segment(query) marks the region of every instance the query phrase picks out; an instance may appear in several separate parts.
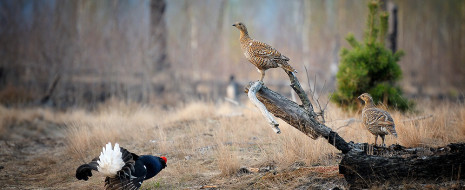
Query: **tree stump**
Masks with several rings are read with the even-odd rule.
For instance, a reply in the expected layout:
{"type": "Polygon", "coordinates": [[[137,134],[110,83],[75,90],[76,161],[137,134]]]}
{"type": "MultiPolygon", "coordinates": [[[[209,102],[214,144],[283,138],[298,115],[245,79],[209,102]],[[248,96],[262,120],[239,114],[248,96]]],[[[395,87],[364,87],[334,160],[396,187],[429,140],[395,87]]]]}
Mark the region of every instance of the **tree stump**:
{"type": "Polygon", "coordinates": [[[374,147],[367,144],[356,144],[352,142],[347,143],[346,141],[330,128],[319,122],[311,104],[306,94],[302,89],[297,79],[293,73],[287,72],[291,82],[291,86],[298,95],[304,105],[299,105],[276,92],[269,89],[264,85],[256,85],[260,82],[252,82],[245,88],[245,92],[252,96],[249,92],[250,87],[254,86],[255,97],[251,97],[251,99],[256,98],[264,105],[266,109],[276,117],[280,118],[300,131],[313,139],[320,137],[327,139],[329,143],[339,150],[343,153],[343,157],[339,165],[339,171],[353,189],[370,187],[375,185],[407,183],[414,181],[435,183],[450,180],[465,179],[465,162],[465,144],[451,144],[445,147],[439,148],[430,148],[424,147],[412,148],[408,148],[397,145],[393,145],[387,148],[381,147],[374,147]]]}

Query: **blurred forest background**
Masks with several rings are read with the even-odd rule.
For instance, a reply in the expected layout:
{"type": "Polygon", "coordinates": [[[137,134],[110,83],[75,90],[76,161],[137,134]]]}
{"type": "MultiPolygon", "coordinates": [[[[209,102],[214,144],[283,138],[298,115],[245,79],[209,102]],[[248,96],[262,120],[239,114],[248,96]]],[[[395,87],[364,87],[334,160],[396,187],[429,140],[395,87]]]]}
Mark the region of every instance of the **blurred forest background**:
{"type": "MultiPolygon", "coordinates": [[[[310,84],[317,77],[317,88],[321,88],[325,80],[330,89],[334,89],[340,49],[349,46],[345,40],[348,33],[353,33],[357,39],[363,39],[368,1],[350,0],[294,0],[290,1],[272,0],[249,1],[245,0],[204,0],[200,1],[178,0],[111,0],[93,1],[89,0],[73,1],[47,0],[0,0],[0,102],[7,105],[40,103],[62,108],[92,105],[114,98],[126,101],[167,105],[198,99],[218,101],[223,99],[230,76],[234,75],[240,85],[259,79],[259,75],[253,65],[247,62],[239,47],[239,31],[230,25],[238,21],[245,23],[252,38],[268,43],[290,58],[290,64],[299,71],[298,75],[304,86],[308,86],[305,66],[308,70],[310,84]]],[[[410,1],[386,0],[386,9],[391,10],[394,4],[398,10],[398,29],[397,48],[406,52],[400,63],[403,73],[401,85],[408,96],[413,97],[463,99],[465,84],[465,0],[414,0],[410,1]]],[[[265,83],[278,90],[288,85],[287,75],[281,70],[275,69],[267,72],[265,83]]]]}

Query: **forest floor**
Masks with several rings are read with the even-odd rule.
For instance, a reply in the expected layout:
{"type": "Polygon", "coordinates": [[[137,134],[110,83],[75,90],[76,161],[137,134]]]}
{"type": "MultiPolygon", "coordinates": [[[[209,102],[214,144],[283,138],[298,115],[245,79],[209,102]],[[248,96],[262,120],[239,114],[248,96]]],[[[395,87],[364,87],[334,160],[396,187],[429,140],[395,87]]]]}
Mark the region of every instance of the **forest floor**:
{"type": "MultiPolygon", "coordinates": [[[[240,108],[206,103],[192,103],[177,109],[165,110],[129,105],[115,104],[92,111],[81,110],[71,111],[57,111],[46,108],[0,108],[0,189],[102,189],[104,177],[96,172],[89,181],[78,181],[74,176],[76,168],[99,154],[102,146],[107,142],[118,142],[123,147],[137,154],[165,155],[168,159],[167,167],[157,176],[143,183],[142,189],[335,189],[347,189],[348,185],[338,170],[338,164],[341,158],[340,153],[322,140],[312,140],[280,120],[282,134],[274,134],[259,113],[251,105],[240,108]]],[[[398,125],[399,139],[387,138],[387,144],[399,143],[405,146],[440,146],[452,142],[464,142],[465,128],[462,122],[465,118],[465,108],[461,106],[453,109],[459,112],[454,121],[446,121],[437,115],[424,122],[433,124],[437,127],[444,127],[443,131],[438,131],[421,134],[423,129],[411,132],[405,128],[425,124],[417,120],[412,124],[398,125]],[[448,126],[454,127],[458,130],[452,135],[448,126]],[[411,139],[416,137],[413,133],[421,136],[418,140],[411,139]],[[412,133],[407,140],[406,133],[412,133]]],[[[371,189],[458,189],[465,188],[463,181],[452,181],[447,183],[433,184],[407,183],[395,186],[387,184],[371,189]]],[[[346,127],[344,123],[331,126],[349,141],[362,142],[370,142],[374,139],[362,130],[359,123],[350,124],[346,127]]],[[[328,118],[334,122],[348,118],[357,117],[356,113],[345,114],[333,107],[333,115],[328,118]]],[[[393,114],[396,121],[403,121],[430,113],[423,112],[410,115],[398,113],[393,114]]]]}

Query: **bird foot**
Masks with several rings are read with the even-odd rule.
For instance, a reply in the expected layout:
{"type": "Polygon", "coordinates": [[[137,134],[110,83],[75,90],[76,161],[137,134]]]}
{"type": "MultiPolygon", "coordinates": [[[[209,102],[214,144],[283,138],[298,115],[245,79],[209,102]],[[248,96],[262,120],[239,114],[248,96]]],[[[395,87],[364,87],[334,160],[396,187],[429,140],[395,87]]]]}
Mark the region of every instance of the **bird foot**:
{"type": "Polygon", "coordinates": [[[386,145],[384,144],[378,144],[380,145],[376,144],[373,144],[373,147],[384,147],[385,149],[386,145]]]}

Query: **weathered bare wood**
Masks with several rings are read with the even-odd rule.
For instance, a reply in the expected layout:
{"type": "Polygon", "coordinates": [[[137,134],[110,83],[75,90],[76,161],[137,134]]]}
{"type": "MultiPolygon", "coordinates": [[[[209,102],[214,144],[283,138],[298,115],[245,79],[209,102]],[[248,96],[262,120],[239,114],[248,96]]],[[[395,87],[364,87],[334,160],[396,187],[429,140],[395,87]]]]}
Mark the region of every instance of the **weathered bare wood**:
{"type": "MultiPolygon", "coordinates": [[[[307,110],[300,106],[296,103],[277,93],[269,89],[265,86],[263,86],[257,91],[256,96],[259,101],[263,103],[268,111],[272,113],[274,116],[279,118],[283,120],[289,124],[302,132],[311,138],[315,139],[321,136],[328,140],[328,142],[344,153],[347,153],[350,149],[349,144],[342,139],[337,133],[333,131],[328,127],[318,122],[307,110]]],[[[250,88],[254,83],[252,82],[246,87],[245,91],[248,93],[250,88]]]]}
{"type": "Polygon", "coordinates": [[[263,84],[262,82],[258,81],[251,84],[251,85],[248,92],[248,96],[252,103],[260,110],[262,114],[265,118],[270,124],[274,132],[278,134],[281,133],[281,132],[278,126],[280,125],[275,121],[273,117],[268,111],[264,105],[257,99],[256,94],[258,90],[260,90],[263,84]]]}
{"type": "Polygon", "coordinates": [[[292,87],[299,97],[302,103],[304,108],[308,111],[311,116],[316,118],[317,116],[317,115],[314,111],[314,110],[313,106],[308,98],[307,94],[305,92],[302,88],[297,78],[293,72],[286,71],[287,75],[288,74],[291,84],[290,86],[292,87]]]}
{"type": "Polygon", "coordinates": [[[371,151],[375,155],[367,155],[368,146],[365,142],[365,151],[361,152],[351,151],[347,154],[345,154],[339,166],[339,172],[343,174],[348,183],[351,185],[351,189],[366,188],[387,183],[392,185],[396,184],[409,183],[413,181],[417,181],[429,183],[434,183],[452,180],[465,179],[465,144],[451,144],[442,148],[413,148],[409,149],[398,145],[393,145],[389,148],[375,147],[371,147],[371,151]]]}

